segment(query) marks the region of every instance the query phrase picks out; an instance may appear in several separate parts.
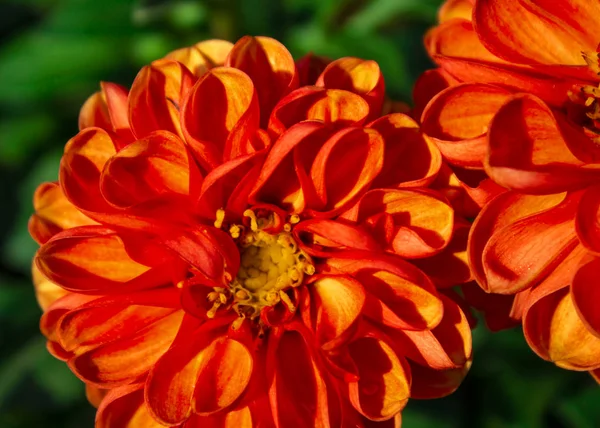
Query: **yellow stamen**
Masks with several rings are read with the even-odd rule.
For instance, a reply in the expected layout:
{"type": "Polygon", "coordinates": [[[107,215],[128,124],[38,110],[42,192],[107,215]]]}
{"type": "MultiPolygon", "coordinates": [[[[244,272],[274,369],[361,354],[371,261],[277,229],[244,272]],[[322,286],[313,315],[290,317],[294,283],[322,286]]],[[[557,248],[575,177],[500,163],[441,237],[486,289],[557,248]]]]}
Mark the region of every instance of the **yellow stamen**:
{"type": "Polygon", "coordinates": [[[256,232],[259,229],[257,219],[255,214],[252,210],[248,209],[244,211],[243,215],[250,218],[251,224],[250,226],[252,231],[256,232]]]}
{"type": "Polygon", "coordinates": [[[214,222],[214,226],[219,229],[222,227],[225,216],[225,210],[221,208],[216,211],[216,219],[214,222]]]}

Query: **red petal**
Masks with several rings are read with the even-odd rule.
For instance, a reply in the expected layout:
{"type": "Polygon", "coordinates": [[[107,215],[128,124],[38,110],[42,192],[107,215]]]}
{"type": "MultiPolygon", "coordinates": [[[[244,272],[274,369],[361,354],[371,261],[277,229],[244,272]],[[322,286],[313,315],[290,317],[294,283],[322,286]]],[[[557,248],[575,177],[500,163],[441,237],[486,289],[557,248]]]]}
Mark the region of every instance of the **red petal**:
{"type": "Polygon", "coordinates": [[[310,285],[311,298],[316,308],[316,336],[319,343],[327,348],[329,343],[343,336],[359,318],[365,302],[365,292],[360,282],[345,276],[324,276],[310,285]]]}
{"type": "Polygon", "coordinates": [[[584,324],[580,318],[575,307],[568,286],[544,297],[531,306],[524,316],[524,334],[530,346],[540,357],[553,362],[560,367],[572,370],[592,370],[600,367],[600,338],[594,335],[584,324]]]}
{"type": "Polygon", "coordinates": [[[515,97],[501,108],[490,125],[489,136],[489,154],[486,160],[486,172],[497,182],[506,187],[533,193],[556,193],[581,187],[600,178],[600,168],[592,164],[600,162],[600,148],[579,129],[559,113],[551,111],[542,100],[530,95],[520,95],[515,97]]]}
{"type": "Polygon", "coordinates": [[[465,167],[482,167],[487,148],[486,134],[491,120],[499,109],[510,97],[510,92],[496,86],[481,84],[471,84],[467,83],[448,88],[433,98],[424,110],[421,120],[424,133],[433,139],[444,156],[451,163],[465,167]]]}
{"type": "Polygon", "coordinates": [[[308,53],[296,61],[297,72],[299,77],[299,86],[315,85],[317,80],[330,61],[326,58],[309,53],[308,53]]]}
{"type": "Polygon", "coordinates": [[[272,331],[269,338],[267,358],[268,375],[270,379],[269,394],[270,402],[276,427],[281,428],[296,426],[328,426],[327,391],[322,373],[313,356],[313,352],[300,333],[292,330],[284,333],[279,337],[275,337],[272,331]]]}
{"type": "Polygon", "coordinates": [[[312,255],[324,256],[336,251],[357,250],[375,251],[379,250],[379,246],[372,236],[358,227],[330,220],[314,219],[301,222],[294,227],[294,234],[297,241],[304,244],[303,249],[312,255]]]}
{"type": "Polygon", "coordinates": [[[384,116],[369,124],[368,127],[375,129],[382,135],[385,143],[385,152],[383,156],[384,162],[382,170],[374,182],[374,187],[410,187],[425,186],[431,183],[441,168],[442,158],[440,153],[436,146],[429,141],[420,131],[416,122],[406,115],[396,113],[384,116]]]}
{"type": "Polygon", "coordinates": [[[348,384],[350,400],[355,409],[369,419],[377,421],[387,420],[399,412],[407,403],[410,393],[410,370],[405,360],[398,357],[387,343],[372,337],[365,337],[352,342],[348,347],[349,354],[357,368],[360,380],[348,384]]]}
{"type": "Polygon", "coordinates": [[[471,365],[470,361],[466,364],[458,368],[443,370],[436,370],[413,363],[410,366],[413,381],[411,387],[411,398],[420,399],[431,399],[444,397],[454,392],[461,384],[468,372],[471,365]]]}
{"type": "Polygon", "coordinates": [[[143,68],[138,74],[132,85],[129,95],[129,120],[134,133],[137,139],[142,139],[154,131],[164,130],[181,136],[180,116],[179,112],[186,94],[193,85],[195,78],[184,65],[175,61],[163,59],[155,61],[150,65],[143,68]]]}
{"type": "Polygon", "coordinates": [[[150,428],[162,428],[164,426],[152,418],[144,401],[144,397],[143,384],[134,384],[120,387],[109,391],[99,408],[96,417],[95,428],[135,428],[139,427],[150,428]]]}
{"type": "Polygon", "coordinates": [[[146,257],[154,260],[151,267],[134,260],[131,255],[135,246],[142,247],[151,243],[147,241],[130,242],[127,246],[115,231],[98,226],[77,227],[56,235],[39,250],[36,259],[36,263],[43,274],[67,290],[90,294],[113,292],[119,293],[164,285],[175,279],[180,272],[181,266],[174,262],[173,258],[155,246],[148,246],[146,257]]]}
{"type": "Polygon", "coordinates": [[[234,67],[243,71],[251,78],[257,91],[260,104],[261,125],[265,126],[273,108],[282,97],[298,86],[298,78],[294,61],[291,55],[281,43],[269,37],[257,37],[245,36],[238,40],[232,49],[226,61],[227,66],[234,67]]]}
{"type": "Polygon", "coordinates": [[[59,173],[60,185],[68,200],[78,208],[95,212],[108,212],[112,210],[101,194],[99,185],[101,172],[109,158],[116,154],[115,146],[110,136],[104,131],[98,128],[86,128],[70,140],[65,147],[65,153],[62,158],[59,173]]]}
{"type": "Polygon", "coordinates": [[[223,66],[229,53],[234,45],[231,42],[217,39],[213,39],[200,42],[192,46],[175,50],[166,55],[164,59],[169,59],[177,61],[183,64],[198,78],[202,76],[209,70],[219,66],[223,66]]]}
{"type": "Polygon", "coordinates": [[[578,209],[575,221],[576,230],[580,241],[587,249],[597,255],[600,255],[600,186],[592,186],[586,190],[581,199],[578,209]]]}
{"type": "Polygon", "coordinates": [[[413,93],[414,107],[412,111],[412,116],[418,119],[422,117],[423,110],[432,98],[445,89],[451,86],[458,84],[458,81],[441,68],[437,68],[426,71],[419,76],[413,88],[413,93]]]}
{"type": "Polygon", "coordinates": [[[377,63],[371,60],[364,60],[352,57],[346,57],[334,61],[329,64],[317,80],[316,85],[331,89],[343,89],[361,95],[369,103],[370,109],[370,118],[373,119],[380,116],[385,94],[385,86],[383,76],[377,63]]]}
{"type": "Polygon", "coordinates": [[[194,161],[183,142],[176,135],[163,131],[157,131],[140,140],[130,144],[115,155],[106,163],[101,178],[101,190],[106,200],[117,207],[124,208],[144,203],[163,196],[184,198],[192,194],[198,194],[201,182],[201,177],[194,161]]]}
{"type": "Polygon", "coordinates": [[[594,258],[593,260],[578,269],[573,279],[571,287],[571,296],[575,307],[582,321],[591,332],[600,338],[600,313],[597,306],[600,299],[600,287],[598,287],[597,278],[600,266],[600,259],[594,258]]]}
{"type": "Polygon", "coordinates": [[[308,86],[294,91],[281,100],[274,109],[269,120],[268,130],[277,136],[295,124],[307,120],[317,120],[328,124],[332,123],[349,126],[355,125],[360,127],[365,121],[369,113],[369,105],[363,98],[349,91],[334,89],[327,89],[308,86]]]}
{"type": "Polygon", "coordinates": [[[209,171],[225,161],[254,151],[249,145],[248,141],[259,125],[259,112],[257,95],[252,80],[244,73],[233,68],[219,67],[209,71],[194,85],[182,109],[182,127],[185,138],[203,168],[209,171]]]}
{"type": "Polygon", "coordinates": [[[489,50],[508,61],[527,64],[559,64],[576,65],[585,63],[580,54],[582,50],[594,51],[600,37],[600,33],[593,34],[589,29],[597,27],[597,21],[592,17],[597,17],[600,13],[598,5],[582,0],[573,0],[560,7],[551,1],[535,2],[528,0],[505,0],[501,2],[490,0],[479,0],[474,8],[473,17],[476,29],[483,42],[489,50]],[[570,7],[564,8],[570,3],[570,7]],[[544,37],[538,36],[544,33],[544,37]]]}

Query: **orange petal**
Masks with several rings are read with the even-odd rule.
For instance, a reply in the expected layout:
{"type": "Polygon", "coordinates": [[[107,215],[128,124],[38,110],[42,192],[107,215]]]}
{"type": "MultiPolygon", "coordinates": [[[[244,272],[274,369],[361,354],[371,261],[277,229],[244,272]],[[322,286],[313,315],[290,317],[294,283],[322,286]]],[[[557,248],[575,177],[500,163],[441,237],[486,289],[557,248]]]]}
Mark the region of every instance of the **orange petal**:
{"type": "MultiPolygon", "coordinates": [[[[468,258],[474,277],[484,290],[491,291],[487,279],[487,274],[483,264],[483,253],[491,237],[521,220],[545,212],[559,205],[565,198],[566,194],[561,194],[542,196],[521,195],[511,191],[503,194],[492,200],[481,212],[473,224],[469,238],[468,247],[468,258]]],[[[504,239],[508,240],[507,245],[515,237],[504,235],[504,239]]],[[[537,228],[544,227],[538,223],[537,228]]],[[[547,247],[542,254],[546,254],[547,247]]]]}
{"type": "Polygon", "coordinates": [[[279,337],[270,336],[267,353],[267,372],[270,380],[269,391],[269,396],[276,427],[283,428],[294,426],[310,427],[315,426],[328,426],[327,403],[327,392],[321,369],[317,364],[310,346],[299,332],[292,330],[284,333],[279,337]]]}
{"type": "Polygon", "coordinates": [[[460,82],[447,73],[441,68],[437,68],[435,69],[427,70],[419,76],[413,87],[413,93],[414,107],[411,115],[419,120],[422,116],[423,111],[431,99],[448,87],[458,84],[460,82]]]}
{"type": "Polygon", "coordinates": [[[336,89],[327,89],[309,86],[294,91],[281,100],[275,107],[271,115],[268,125],[269,131],[278,136],[294,124],[307,120],[318,120],[327,124],[332,123],[349,126],[355,125],[360,127],[365,121],[369,113],[369,104],[360,96],[348,91],[336,89]]]}
{"type": "MultiPolygon", "coordinates": [[[[399,350],[408,358],[421,365],[437,370],[444,370],[462,367],[470,360],[472,353],[471,328],[465,315],[458,305],[448,297],[440,294],[440,298],[443,304],[443,316],[440,322],[430,330],[415,331],[398,329],[394,330],[386,329],[387,333],[399,350]]],[[[441,315],[442,310],[438,310],[441,315]]]]}
{"type": "Polygon", "coordinates": [[[420,132],[418,124],[406,114],[395,113],[384,116],[369,124],[368,127],[377,130],[383,137],[385,144],[384,162],[382,170],[374,182],[374,187],[380,188],[391,187],[410,187],[425,186],[431,183],[441,168],[442,160],[441,154],[435,145],[420,132]]]}
{"type": "Polygon", "coordinates": [[[473,7],[473,0],[446,0],[439,9],[438,14],[438,21],[441,23],[451,20],[455,18],[460,18],[470,20],[471,18],[473,7]]]}
{"type": "Polygon", "coordinates": [[[200,78],[209,70],[216,67],[223,66],[229,53],[234,45],[231,42],[217,39],[213,39],[200,42],[192,46],[175,50],[166,55],[165,59],[175,60],[186,66],[196,77],[200,78]]]}
{"type": "Polygon", "coordinates": [[[301,222],[294,227],[294,234],[298,242],[304,244],[303,249],[312,255],[325,256],[337,251],[358,250],[377,251],[379,246],[372,236],[362,229],[352,225],[339,222],[332,220],[316,219],[312,219],[301,222]]]}
{"type": "Polygon", "coordinates": [[[600,338],[600,313],[597,309],[597,304],[600,300],[600,288],[597,284],[597,277],[600,265],[600,259],[596,258],[578,269],[574,276],[571,288],[571,296],[575,307],[582,321],[591,332],[600,338]]]}
{"type": "Polygon", "coordinates": [[[442,23],[426,33],[425,40],[425,45],[430,56],[439,55],[443,55],[448,57],[465,58],[491,62],[505,62],[491,53],[483,45],[474,29],[469,16],[469,20],[463,19],[453,19],[442,23]]]}
{"type": "Polygon", "coordinates": [[[233,68],[219,67],[209,71],[196,83],[190,92],[182,111],[182,125],[185,138],[203,168],[210,170],[221,164],[222,162],[250,152],[246,142],[259,126],[259,113],[257,96],[252,80],[244,73],[233,68]]]}
{"type": "Polygon", "coordinates": [[[533,193],[556,193],[581,187],[600,178],[600,168],[596,165],[588,165],[600,163],[600,149],[582,130],[571,123],[560,113],[551,111],[542,100],[530,95],[517,95],[500,109],[491,123],[489,133],[489,153],[485,164],[488,175],[498,183],[506,187],[533,193]]]}
{"type": "MultiPolygon", "coordinates": [[[[109,388],[129,383],[148,372],[164,352],[169,348],[179,329],[183,315],[183,311],[178,311],[153,322],[149,321],[148,323],[131,335],[125,334],[113,341],[81,354],[69,361],[69,366],[78,377],[96,385],[109,388]]],[[[143,316],[144,306],[137,311],[143,316]]],[[[110,325],[119,325],[110,320],[110,325]]],[[[135,316],[130,318],[137,321],[135,316]]]]}
{"type": "Polygon", "coordinates": [[[575,224],[578,236],[581,243],[590,251],[597,255],[600,255],[600,186],[592,186],[586,190],[581,199],[576,217],[575,224]]]}
{"type": "Polygon", "coordinates": [[[320,86],[330,89],[343,89],[360,95],[368,102],[370,109],[369,117],[373,119],[380,116],[385,94],[385,88],[384,79],[378,64],[374,61],[370,60],[364,60],[352,57],[348,57],[338,59],[330,63],[319,77],[315,86],[320,86]]]}
{"type": "Polygon", "coordinates": [[[378,234],[377,225],[373,221],[379,213],[385,213],[391,216],[392,221],[390,233],[379,231],[380,241],[389,243],[389,249],[404,258],[418,258],[430,256],[440,252],[450,241],[453,232],[454,218],[452,207],[433,191],[382,189],[370,190],[351,210],[343,214],[343,218],[363,224],[367,227],[373,227],[373,233],[378,234]]]}
{"type": "Polygon", "coordinates": [[[34,194],[33,200],[33,204],[35,212],[29,221],[28,227],[31,235],[40,245],[44,243],[54,235],[63,230],[79,226],[97,224],[81,212],[72,204],[67,200],[60,186],[54,182],[46,182],[39,185],[34,194]]]}
{"type": "Polygon", "coordinates": [[[226,61],[226,65],[244,71],[252,80],[257,92],[260,105],[260,112],[261,124],[265,126],[274,107],[281,98],[298,86],[298,78],[294,61],[290,53],[280,42],[268,37],[257,37],[245,36],[238,40],[232,49],[226,61]]]}
{"type": "Polygon", "coordinates": [[[85,387],[86,397],[89,403],[96,408],[98,408],[102,401],[109,391],[109,390],[96,387],[86,383],[85,387]]]}
{"type": "Polygon", "coordinates": [[[320,149],[315,158],[310,171],[310,176],[314,184],[319,205],[314,207],[314,211],[341,211],[346,207],[368,188],[383,166],[384,144],[382,136],[377,131],[366,128],[360,129],[343,129],[332,136],[320,149]]]}
{"type": "Polygon", "coordinates": [[[331,342],[342,337],[359,318],[365,302],[365,292],[360,282],[345,276],[325,276],[312,283],[310,288],[311,298],[316,307],[316,334],[318,342],[326,346],[328,342],[331,342]]]}
{"type": "Polygon", "coordinates": [[[135,428],[139,427],[150,428],[160,428],[165,427],[151,416],[144,401],[144,393],[143,384],[132,384],[113,389],[109,391],[99,408],[96,417],[95,428],[135,428]]]}
{"type": "Polygon", "coordinates": [[[559,7],[551,1],[535,2],[528,0],[507,0],[500,2],[492,0],[478,0],[473,12],[475,27],[482,41],[490,51],[500,57],[512,62],[527,64],[555,64],[580,65],[585,64],[580,51],[595,51],[600,35],[598,31],[592,32],[597,25],[595,19],[600,13],[600,8],[596,3],[583,0],[572,0],[559,7]],[[546,35],[541,38],[540,34],[546,35]]]}
{"type": "Polygon", "coordinates": [[[407,403],[410,393],[410,385],[411,379],[410,370],[406,361],[397,356],[390,346],[383,341],[372,337],[365,337],[357,340],[348,345],[348,351],[358,371],[359,380],[348,384],[350,400],[355,409],[370,420],[381,421],[389,419],[399,412],[407,403]]]}
{"type": "Polygon", "coordinates": [[[141,70],[136,77],[132,85],[129,95],[129,120],[136,138],[141,139],[147,136],[154,131],[165,130],[181,136],[180,112],[185,96],[196,80],[189,70],[182,64],[171,60],[163,59],[155,61],[141,70]]]}
{"type": "Polygon", "coordinates": [[[37,302],[44,312],[45,312],[52,303],[69,293],[69,292],[46,278],[40,271],[34,262],[32,265],[32,276],[37,302]]]}
{"type": "Polygon", "coordinates": [[[194,161],[183,142],[176,135],[163,131],[158,131],[150,134],[145,138],[130,144],[115,155],[106,163],[101,178],[101,191],[107,201],[120,208],[131,207],[157,198],[163,195],[184,198],[194,193],[198,194],[201,182],[201,177],[194,161]]]}
{"type": "Polygon", "coordinates": [[[482,167],[487,148],[486,134],[492,119],[502,104],[508,100],[511,94],[504,89],[491,85],[466,83],[448,88],[432,99],[425,109],[421,118],[423,131],[427,136],[431,137],[447,160],[454,164],[465,167],[482,167]]]}
{"type": "Polygon", "coordinates": [[[468,363],[458,368],[442,370],[436,370],[413,363],[409,364],[412,376],[411,394],[411,398],[420,399],[431,399],[444,397],[454,392],[461,384],[468,372],[472,362],[468,360],[468,363]]]}
{"type": "Polygon", "coordinates": [[[152,264],[155,268],[144,265],[133,259],[131,255],[135,245],[141,248],[150,242],[137,242],[126,245],[116,232],[99,226],[88,226],[69,230],[57,235],[39,249],[36,259],[37,267],[50,281],[58,283],[66,290],[87,293],[123,292],[159,286],[171,282],[179,268],[174,265],[174,259],[165,252],[156,247],[148,247],[147,255],[156,259],[152,264]]]}
{"type": "Polygon", "coordinates": [[[59,179],[60,185],[67,199],[79,209],[95,212],[108,212],[112,210],[101,194],[99,185],[101,172],[109,158],[116,153],[115,146],[110,136],[104,131],[98,128],[86,128],[68,141],[65,147],[65,153],[61,161],[59,173],[59,179]]]}
{"type": "Polygon", "coordinates": [[[540,357],[553,362],[560,367],[572,370],[590,370],[600,368],[600,338],[591,333],[581,320],[574,304],[568,286],[544,297],[531,306],[524,316],[523,324],[525,337],[530,346],[540,357]]]}
{"type": "Polygon", "coordinates": [[[342,258],[329,258],[326,263],[335,272],[350,274],[361,282],[367,294],[366,306],[363,311],[367,317],[381,324],[395,328],[417,330],[433,328],[440,322],[443,314],[442,302],[429,278],[413,265],[395,256],[362,252],[349,252],[342,258]]]}
{"type": "Polygon", "coordinates": [[[520,291],[533,285],[547,274],[569,254],[577,244],[573,221],[580,195],[569,195],[562,203],[557,206],[537,214],[528,216],[503,227],[493,234],[485,246],[482,253],[482,264],[487,286],[486,291],[504,294],[510,294],[520,291]]]}

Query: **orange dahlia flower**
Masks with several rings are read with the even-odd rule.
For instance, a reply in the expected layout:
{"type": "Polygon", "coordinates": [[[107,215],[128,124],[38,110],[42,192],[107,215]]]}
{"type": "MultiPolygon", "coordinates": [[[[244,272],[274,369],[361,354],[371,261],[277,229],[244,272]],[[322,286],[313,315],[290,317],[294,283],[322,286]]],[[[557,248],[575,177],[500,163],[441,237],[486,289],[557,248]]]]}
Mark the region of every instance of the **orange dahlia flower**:
{"type": "Polygon", "coordinates": [[[526,0],[448,0],[440,11],[440,25],[430,31],[426,38],[427,49],[439,68],[426,73],[417,85],[415,97],[421,108],[423,129],[436,143],[447,160],[455,166],[482,170],[506,190],[486,205],[475,221],[469,239],[469,260],[475,278],[485,292],[503,295],[502,312],[506,317],[523,323],[524,333],[532,349],[543,358],[571,370],[590,370],[597,378],[600,367],[600,285],[597,274],[600,263],[600,67],[597,49],[600,38],[600,3],[596,1],[572,0],[537,2],[526,0]]]}
{"type": "Polygon", "coordinates": [[[440,265],[458,282],[470,280],[464,262],[465,228],[443,195],[426,187],[437,178],[442,156],[407,115],[385,112],[384,81],[376,62],[346,57],[330,63],[308,56],[296,64],[285,47],[273,39],[245,37],[234,44],[211,40],[177,51],[141,69],[130,90],[108,82],[82,106],[79,133],[66,144],[57,183],[44,183],[35,194],[30,233],[41,245],[35,260],[38,294],[45,311],[40,324],[50,351],[87,384],[89,400],[99,406],[96,427],[288,427],[397,426],[408,397],[429,398],[447,395],[458,386],[469,367],[471,355],[470,326],[454,295],[441,289],[452,285],[440,265]]]}

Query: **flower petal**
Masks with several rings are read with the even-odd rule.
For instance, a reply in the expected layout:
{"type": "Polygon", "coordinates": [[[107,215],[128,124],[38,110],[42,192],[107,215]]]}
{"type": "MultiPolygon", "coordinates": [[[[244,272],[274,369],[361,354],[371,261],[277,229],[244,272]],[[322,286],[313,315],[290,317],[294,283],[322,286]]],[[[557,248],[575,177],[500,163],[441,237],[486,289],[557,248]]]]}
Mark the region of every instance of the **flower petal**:
{"type": "Polygon", "coordinates": [[[154,419],[150,414],[144,400],[144,395],[143,384],[133,384],[116,388],[109,391],[99,408],[96,417],[95,428],[134,428],[138,427],[151,428],[160,428],[165,427],[154,419]]]}
{"type": "Polygon", "coordinates": [[[370,109],[369,117],[373,119],[380,116],[385,94],[385,88],[384,79],[378,64],[374,61],[370,60],[364,60],[352,57],[344,57],[329,63],[316,82],[316,86],[321,86],[330,89],[343,89],[360,95],[368,102],[370,109]]]}
{"type": "Polygon", "coordinates": [[[574,304],[568,286],[542,298],[532,305],[525,314],[523,322],[525,338],[531,347],[540,357],[553,362],[560,367],[572,370],[592,370],[600,367],[600,338],[592,334],[581,320],[574,304]]]}
{"type": "Polygon", "coordinates": [[[511,93],[499,87],[485,84],[474,84],[466,83],[446,89],[432,99],[425,109],[421,118],[423,131],[427,136],[431,137],[447,160],[456,165],[466,167],[482,167],[484,158],[487,151],[487,141],[485,137],[491,120],[499,109],[509,98],[511,93]]]}
{"type": "Polygon", "coordinates": [[[431,183],[441,168],[442,160],[441,154],[435,145],[420,132],[418,124],[406,114],[395,113],[384,116],[370,123],[368,127],[377,130],[383,137],[385,144],[384,162],[382,170],[374,181],[373,187],[410,187],[425,186],[431,183]]]}
{"type": "Polygon", "coordinates": [[[577,244],[577,240],[574,230],[574,217],[580,195],[576,194],[567,196],[564,201],[557,206],[537,214],[528,216],[503,227],[491,236],[482,253],[482,265],[485,278],[487,291],[503,294],[510,294],[520,291],[533,285],[549,272],[569,254],[577,244]]]}
{"type": "Polygon", "coordinates": [[[243,72],[233,68],[219,67],[208,71],[192,88],[182,110],[182,127],[185,138],[203,168],[208,171],[220,165],[224,161],[255,151],[249,145],[250,136],[259,128],[259,112],[257,95],[252,80],[243,72]]]}
{"type": "Polygon", "coordinates": [[[328,124],[332,123],[350,126],[361,126],[365,121],[369,113],[369,105],[362,97],[349,91],[308,86],[296,90],[284,97],[274,108],[268,123],[268,130],[275,135],[279,135],[295,124],[307,120],[317,120],[328,124]]]}
{"type": "Polygon", "coordinates": [[[294,61],[287,49],[280,42],[268,37],[257,37],[245,36],[238,40],[232,49],[226,61],[226,66],[236,68],[246,73],[252,80],[257,91],[260,108],[261,125],[265,126],[273,108],[282,97],[298,86],[298,78],[294,61]]]}
{"type": "Polygon", "coordinates": [[[337,251],[358,250],[377,251],[379,246],[372,236],[362,229],[355,226],[331,220],[317,219],[312,219],[301,222],[294,227],[294,235],[298,242],[304,244],[303,249],[312,255],[324,256],[337,251]]]}
{"type": "Polygon", "coordinates": [[[581,199],[578,209],[575,221],[575,225],[578,237],[583,246],[591,252],[600,256],[600,186],[592,186],[586,190],[581,199]]]}
{"type": "Polygon", "coordinates": [[[410,370],[406,361],[398,356],[386,342],[372,337],[362,337],[351,343],[348,347],[348,351],[358,371],[359,380],[348,384],[350,400],[355,409],[370,420],[381,421],[388,419],[400,411],[407,403],[410,393],[410,370]]]}
{"type": "Polygon", "coordinates": [[[597,278],[600,265],[600,259],[594,258],[592,261],[580,267],[575,274],[571,286],[571,296],[575,307],[582,321],[591,332],[600,338],[600,313],[597,309],[597,304],[600,300],[600,287],[598,287],[597,278]]]}
{"type": "Polygon", "coordinates": [[[549,1],[535,3],[529,0],[477,0],[473,13],[475,27],[482,41],[491,52],[509,61],[526,64],[556,64],[579,65],[585,64],[580,52],[594,50],[599,40],[587,29],[596,27],[597,23],[592,17],[600,15],[600,9],[597,5],[592,6],[584,0],[572,0],[560,8],[549,1]],[[569,11],[562,9],[570,3],[569,11]],[[587,21],[591,27],[583,27],[587,21]],[[577,22],[577,26],[568,25],[577,22]],[[560,16],[552,14],[560,12],[560,16]],[[545,6],[552,5],[548,10],[545,6]],[[543,33],[545,37],[538,37],[543,33]],[[564,19],[564,15],[570,18],[564,19]]]}
{"type": "Polygon", "coordinates": [[[125,242],[115,231],[98,226],[87,226],[68,230],[56,235],[39,250],[36,259],[37,266],[48,279],[61,285],[64,289],[84,293],[119,293],[153,287],[170,283],[181,269],[180,263],[176,263],[173,257],[148,241],[125,242]],[[133,251],[145,252],[146,261],[150,266],[140,263],[132,258],[133,251]]]}
{"type": "Polygon", "coordinates": [[[192,46],[175,50],[166,55],[165,59],[175,60],[186,66],[196,77],[200,78],[209,70],[219,66],[223,66],[229,53],[234,45],[230,42],[225,40],[212,39],[210,40],[202,41],[192,46]]]}
{"type": "Polygon", "coordinates": [[[141,70],[136,77],[132,85],[129,95],[129,120],[136,138],[141,139],[147,136],[154,131],[164,130],[181,136],[180,116],[179,112],[186,94],[193,85],[195,78],[183,64],[171,60],[163,59],[155,61],[141,70]]]}
{"type": "Polygon", "coordinates": [[[103,130],[99,128],[86,128],[68,141],[65,147],[65,153],[62,158],[59,173],[59,179],[60,185],[67,199],[79,209],[95,212],[110,212],[112,209],[104,199],[100,191],[100,176],[105,164],[116,152],[115,146],[110,136],[103,130]]]}
{"type": "Polygon", "coordinates": [[[108,202],[120,208],[126,208],[156,199],[162,196],[178,198],[182,199],[192,194],[198,194],[202,179],[194,161],[181,139],[175,135],[165,131],[156,131],[144,138],[128,145],[109,160],[105,165],[101,178],[100,186],[103,195],[108,202]]]}
{"type": "Polygon", "coordinates": [[[37,301],[39,305],[44,312],[57,300],[69,293],[69,292],[46,278],[40,271],[34,262],[32,265],[32,277],[37,301]]]}
{"type": "Polygon", "coordinates": [[[359,318],[365,303],[365,292],[361,283],[348,276],[324,276],[310,285],[311,298],[316,308],[316,340],[325,347],[330,343],[343,336],[359,318]]]}
{"type": "Polygon", "coordinates": [[[600,167],[592,164],[600,164],[600,148],[579,128],[570,122],[560,113],[551,111],[542,100],[530,95],[518,95],[502,106],[491,123],[489,133],[489,152],[486,162],[486,171],[491,178],[505,187],[532,193],[555,193],[579,188],[600,178],[600,167]]]}
{"type": "Polygon", "coordinates": [[[432,399],[444,397],[454,392],[460,385],[469,371],[471,363],[470,361],[466,364],[457,368],[442,370],[435,370],[428,367],[413,363],[409,363],[412,376],[411,393],[411,398],[418,399],[432,399]]]}
{"type": "Polygon", "coordinates": [[[97,224],[93,220],[83,214],[71,203],[67,199],[58,183],[52,182],[46,182],[39,185],[34,194],[33,203],[35,212],[30,219],[28,225],[29,231],[32,236],[40,245],[44,243],[57,233],[63,230],[79,226],[97,224]]]}
{"type": "Polygon", "coordinates": [[[472,15],[473,5],[473,0],[446,0],[439,9],[438,14],[438,22],[443,23],[449,21],[455,18],[461,18],[466,20],[470,20],[472,15]]]}

